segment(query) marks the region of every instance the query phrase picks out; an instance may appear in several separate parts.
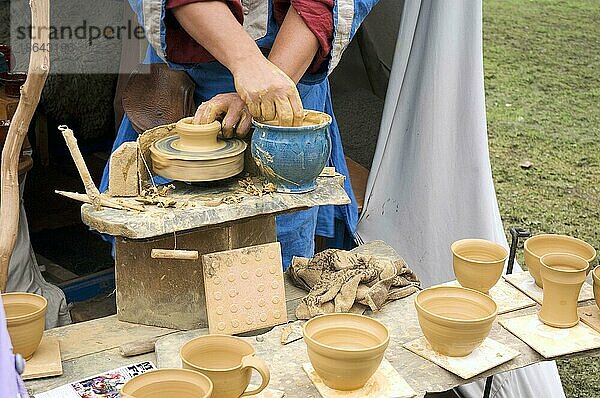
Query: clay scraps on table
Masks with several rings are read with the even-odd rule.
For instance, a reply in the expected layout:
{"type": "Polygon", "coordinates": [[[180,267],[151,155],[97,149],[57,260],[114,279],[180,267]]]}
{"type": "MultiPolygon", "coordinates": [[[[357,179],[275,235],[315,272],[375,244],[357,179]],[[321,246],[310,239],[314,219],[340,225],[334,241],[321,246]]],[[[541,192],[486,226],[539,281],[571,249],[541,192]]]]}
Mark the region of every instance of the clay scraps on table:
{"type": "Polygon", "coordinates": [[[142,189],[140,196],[136,198],[137,201],[145,204],[154,205],[165,208],[176,207],[177,202],[173,199],[168,197],[170,191],[174,190],[175,186],[171,184],[161,186],[157,186],[147,183],[146,183],[142,189]]]}
{"type": "Polygon", "coordinates": [[[317,315],[336,312],[355,312],[362,307],[363,310],[369,308],[374,311],[380,310],[387,302],[409,296],[420,289],[420,282],[417,276],[407,265],[403,259],[393,261],[388,259],[367,255],[362,255],[336,249],[329,249],[316,254],[313,259],[295,257],[288,272],[292,279],[293,283],[309,292],[307,296],[302,299],[296,310],[297,319],[308,319],[317,315]]]}

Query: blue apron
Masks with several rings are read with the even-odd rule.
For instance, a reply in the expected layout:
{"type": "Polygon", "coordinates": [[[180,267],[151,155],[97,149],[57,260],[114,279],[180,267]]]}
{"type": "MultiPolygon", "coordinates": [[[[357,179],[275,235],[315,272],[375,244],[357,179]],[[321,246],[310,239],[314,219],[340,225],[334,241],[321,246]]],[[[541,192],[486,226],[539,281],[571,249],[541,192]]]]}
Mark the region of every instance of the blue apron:
{"type": "MultiPolygon", "coordinates": [[[[357,205],[351,186],[348,171],[343,152],[342,144],[337,123],[333,114],[329,83],[326,76],[305,75],[297,86],[304,108],[325,112],[333,117],[330,132],[332,143],[332,151],[328,165],[335,167],[336,171],[346,176],[344,188],[351,200],[351,204],[339,206],[321,206],[302,211],[276,216],[277,230],[277,238],[282,247],[283,263],[284,269],[288,268],[293,256],[310,257],[314,256],[314,234],[332,238],[335,233],[335,219],[342,220],[350,233],[354,234],[358,218],[357,205]]],[[[233,77],[229,71],[217,61],[208,63],[185,66],[169,63],[172,68],[185,70],[195,83],[195,101],[197,106],[220,93],[235,92],[233,77]]],[[[123,142],[136,140],[138,136],[126,114],[122,121],[112,151],[118,148],[123,142]]],[[[256,42],[263,48],[270,48],[278,29],[271,17],[267,35],[256,42]]],[[[150,45],[146,59],[146,63],[160,63],[164,62],[150,45]]],[[[103,193],[108,187],[108,163],[105,168],[100,188],[103,193]]],[[[155,182],[160,184],[169,181],[163,178],[156,178],[155,182]]]]}

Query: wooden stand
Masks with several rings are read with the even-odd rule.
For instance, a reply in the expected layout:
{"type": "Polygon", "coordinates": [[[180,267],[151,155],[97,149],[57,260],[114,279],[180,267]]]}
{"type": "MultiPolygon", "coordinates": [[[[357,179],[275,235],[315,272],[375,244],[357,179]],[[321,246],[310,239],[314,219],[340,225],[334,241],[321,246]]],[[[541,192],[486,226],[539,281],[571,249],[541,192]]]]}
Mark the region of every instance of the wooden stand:
{"type": "Polygon", "coordinates": [[[151,251],[157,248],[173,248],[175,243],[173,234],[143,240],[118,237],[116,241],[116,262],[117,312],[119,320],[149,325],[188,330],[207,326],[208,322],[201,255],[272,242],[276,242],[275,218],[272,214],[223,224],[205,227],[176,234],[177,245],[179,249],[197,250],[200,256],[194,260],[152,258],[151,251]]]}

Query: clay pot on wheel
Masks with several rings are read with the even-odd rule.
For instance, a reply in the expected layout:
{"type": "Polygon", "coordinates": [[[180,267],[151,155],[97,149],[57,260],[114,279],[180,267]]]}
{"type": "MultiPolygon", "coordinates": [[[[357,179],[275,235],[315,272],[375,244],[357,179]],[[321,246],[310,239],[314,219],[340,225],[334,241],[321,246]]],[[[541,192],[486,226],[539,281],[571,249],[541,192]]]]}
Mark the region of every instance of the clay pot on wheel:
{"type": "Polygon", "coordinates": [[[540,272],[541,265],[539,260],[543,255],[551,253],[567,253],[577,255],[585,259],[590,263],[596,258],[596,250],[590,245],[582,240],[565,235],[545,234],[540,234],[527,239],[524,244],[525,260],[526,265],[537,286],[543,287],[543,283],[540,272]]]}
{"type": "Polygon", "coordinates": [[[497,315],[497,305],[489,296],[476,290],[453,286],[438,286],[423,290],[416,295],[415,302],[419,324],[425,337],[435,351],[443,355],[454,357],[460,357],[468,355],[480,345],[489,334],[494,320],[497,315]]]}
{"type": "Polygon", "coordinates": [[[567,328],[575,326],[579,321],[579,317],[577,311],[577,304],[580,291],[585,280],[587,271],[589,264],[585,259],[576,255],[564,253],[553,253],[542,256],[540,260],[541,266],[541,275],[544,286],[543,302],[542,307],[538,313],[539,319],[547,325],[558,328],[567,328]]]}
{"type": "Polygon", "coordinates": [[[593,287],[594,296],[596,304],[600,309],[600,266],[598,266],[592,271],[593,287]]]}
{"type": "Polygon", "coordinates": [[[211,380],[207,377],[199,373],[190,370],[180,369],[160,369],[138,375],[125,383],[120,392],[123,398],[209,398],[212,396],[213,386],[211,380]]]}
{"type": "Polygon", "coordinates": [[[266,363],[255,355],[255,350],[250,343],[240,338],[226,335],[213,334],[198,337],[189,341],[182,346],[180,353],[184,369],[189,369],[200,373],[206,376],[212,381],[214,388],[213,396],[220,398],[238,398],[242,396],[249,396],[257,394],[267,387],[270,380],[270,373],[266,363]],[[251,391],[246,390],[250,382],[253,368],[260,374],[262,381],[259,387],[251,391]]]}
{"type": "Polygon", "coordinates": [[[337,313],[318,316],[306,322],[303,328],[303,334],[311,364],[326,385],[332,389],[345,391],[356,390],[362,387],[377,370],[382,360],[386,349],[389,343],[389,331],[382,323],[366,316],[352,314],[337,313]]]}
{"type": "Polygon", "coordinates": [[[254,128],[251,143],[251,152],[254,160],[262,175],[270,182],[274,184],[278,192],[297,193],[309,192],[317,187],[316,180],[328,162],[331,150],[331,140],[329,134],[329,126],[333,119],[325,113],[310,110],[306,110],[303,125],[291,127],[279,126],[269,122],[252,121],[254,128]]]}
{"type": "Polygon", "coordinates": [[[18,292],[16,293],[6,293],[2,294],[2,299],[4,308],[6,315],[6,323],[13,347],[13,353],[19,353],[26,360],[30,359],[38,348],[42,338],[45,325],[45,317],[47,305],[47,300],[42,296],[35,294],[18,292]]]}
{"type": "Polygon", "coordinates": [[[497,283],[502,273],[509,252],[502,246],[496,243],[490,241],[479,239],[465,239],[454,242],[451,246],[453,255],[453,265],[454,273],[459,283],[464,287],[477,290],[488,295],[490,289],[497,283]]]}

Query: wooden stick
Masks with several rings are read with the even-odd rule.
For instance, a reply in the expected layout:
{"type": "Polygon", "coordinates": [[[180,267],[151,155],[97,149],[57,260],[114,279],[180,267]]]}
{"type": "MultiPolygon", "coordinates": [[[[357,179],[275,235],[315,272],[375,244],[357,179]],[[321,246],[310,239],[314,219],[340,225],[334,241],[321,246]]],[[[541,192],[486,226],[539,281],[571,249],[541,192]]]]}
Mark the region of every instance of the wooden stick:
{"type": "Polygon", "coordinates": [[[82,180],[87,194],[91,200],[91,202],[98,210],[100,207],[100,193],[93,181],[83,157],[77,143],[77,140],[74,135],[72,130],[64,125],[57,127],[62,133],[69,150],[82,180]]]}
{"type": "Polygon", "coordinates": [[[8,134],[3,148],[0,169],[1,190],[0,197],[0,219],[2,223],[0,230],[0,291],[5,291],[8,277],[8,268],[17,237],[20,208],[18,173],[18,163],[22,145],[40,98],[50,67],[50,57],[49,50],[40,50],[49,48],[49,0],[30,0],[32,30],[39,33],[31,37],[31,48],[38,48],[38,51],[31,51],[27,78],[21,89],[20,100],[10,126],[8,134]]]}
{"type": "Polygon", "coordinates": [[[119,352],[121,356],[125,357],[129,357],[149,353],[155,351],[155,344],[159,337],[152,337],[147,339],[143,339],[138,341],[129,342],[124,344],[119,347],[119,352]]]}
{"type": "Polygon", "coordinates": [[[179,250],[157,249],[152,249],[151,253],[151,257],[155,259],[169,259],[192,260],[197,260],[199,256],[199,252],[195,250],[179,250]]]}
{"type": "MultiPolygon", "coordinates": [[[[126,210],[145,211],[145,207],[132,204],[125,203],[121,201],[113,200],[108,199],[101,196],[100,195],[99,200],[100,205],[106,207],[122,210],[126,210]]],[[[65,191],[55,190],[55,193],[69,198],[75,200],[85,203],[91,204],[92,202],[88,195],[86,194],[65,191]]]]}

